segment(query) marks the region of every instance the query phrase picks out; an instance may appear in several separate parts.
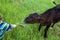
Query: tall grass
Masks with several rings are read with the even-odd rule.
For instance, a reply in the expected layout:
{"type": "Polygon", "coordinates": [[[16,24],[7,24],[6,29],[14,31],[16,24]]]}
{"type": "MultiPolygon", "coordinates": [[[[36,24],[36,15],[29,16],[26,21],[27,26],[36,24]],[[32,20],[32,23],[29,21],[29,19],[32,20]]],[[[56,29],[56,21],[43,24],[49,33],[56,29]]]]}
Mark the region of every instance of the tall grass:
{"type": "MultiPolygon", "coordinates": [[[[54,6],[55,6],[52,2],[51,0],[0,0],[0,16],[1,14],[3,16],[3,20],[8,23],[11,24],[9,23],[14,23],[12,24],[17,23],[21,23],[19,24],[23,23],[22,24],[24,23],[24,19],[30,14],[36,12],[39,14],[41,14],[46,10],[53,7],[54,6]]],[[[43,34],[42,34],[44,31],[44,27],[45,29],[44,25],[40,32],[38,32],[38,28],[39,24],[29,24],[31,25],[27,24],[24,24],[24,28],[20,27],[16,26],[18,27],[12,29],[10,32],[6,32],[4,36],[3,40],[45,40],[43,38],[43,34]]],[[[56,24],[55,27],[53,29],[49,29],[48,33],[48,37],[47,40],[60,40],[59,36],[58,35],[60,32],[58,31],[60,31],[57,27],[59,26],[56,26],[59,24],[60,24],[59,22],[57,25],[56,24]]],[[[60,1],[59,0],[56,0],[56,1],[59,5],[60,1]]]]}

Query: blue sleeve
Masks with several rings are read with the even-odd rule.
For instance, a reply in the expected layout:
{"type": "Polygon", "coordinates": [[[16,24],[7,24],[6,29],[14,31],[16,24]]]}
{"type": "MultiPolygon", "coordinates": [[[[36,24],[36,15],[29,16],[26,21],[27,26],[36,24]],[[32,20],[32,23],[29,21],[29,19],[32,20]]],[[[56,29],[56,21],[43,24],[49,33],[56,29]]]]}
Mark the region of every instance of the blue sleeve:
{"type": "Polygon", "coordinates": [[[4,22],[0,24],[0,30],[2,30],[5,26],[6,28],[7,23],[4,22]]]}
{"type": "Polygon", "coordinates": [[[13,28],[12,24],[11,23],[7,29],[7,31],[8,31],[13,28]]]}
{"type": "Polygon", "coordinates": [[[8,31],[13,28],[12,24],[7,25],[4,29],[4,31],[8,31]]]}

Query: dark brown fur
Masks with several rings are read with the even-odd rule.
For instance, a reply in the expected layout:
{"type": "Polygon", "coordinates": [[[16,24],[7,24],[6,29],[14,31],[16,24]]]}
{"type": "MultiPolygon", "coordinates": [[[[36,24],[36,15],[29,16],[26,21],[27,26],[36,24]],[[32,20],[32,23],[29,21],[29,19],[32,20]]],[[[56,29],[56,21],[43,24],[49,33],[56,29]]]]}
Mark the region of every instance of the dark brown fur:
{"type": "Polygon", "coordinates": [[[40,23],[38,30],[40,31],[40,30],[42,26],[46,26],[45,30],[44,31],[44,38],[48,37],[47,36],[47,32],[50,26],[53,27],[54,25],[56,23],[60,21],[60,4],[54,7],[49,9],[43,13],[39,15],[36,13],[31,14],[25,19],[25,23],[32,23],[30,24],[36,23],[40,23]],[[52,23],[53,25],[51,25],[52,23]]]}

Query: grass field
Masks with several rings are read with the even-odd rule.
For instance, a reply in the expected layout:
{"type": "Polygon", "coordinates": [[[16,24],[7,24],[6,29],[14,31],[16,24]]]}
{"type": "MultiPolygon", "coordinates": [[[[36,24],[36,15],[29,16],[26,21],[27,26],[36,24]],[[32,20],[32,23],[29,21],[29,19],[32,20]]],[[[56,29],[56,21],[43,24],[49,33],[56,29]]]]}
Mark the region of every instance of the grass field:
{"type": "MultiPolygon", "coordinates": [[[[52,2],[51,0],[0,0],[0,15],[4,16],[3,17],[3,20],[7,22],[8,23],[13,23],[11,24],[18,23],[25,25],[23,26],[25,27],[20,27],[16,26],[18,27],[12,29],[10,32],[6,32],[4,36],[3,40],[45,40],[43,39],[43,35],[44,29],[45,27],[42,28],[40,32],[38,32],[38,28],[39,24],[24,24],[24,21],[25,17],[26,17],[30,14],[36,12],[39,14],[41,14],[46,10],[55,6],[52,2]]],[[[48,37],[47,40],[60,40],[60,29],[58,25],[60,25],[60,23],[58,23],[52,28],[54,29],[49,29],[48,34],[47,32],[48,37]]],[[[60,1],[60,0],[56,0],[56,4],[57,2],[59,5],[60,1]]]]}

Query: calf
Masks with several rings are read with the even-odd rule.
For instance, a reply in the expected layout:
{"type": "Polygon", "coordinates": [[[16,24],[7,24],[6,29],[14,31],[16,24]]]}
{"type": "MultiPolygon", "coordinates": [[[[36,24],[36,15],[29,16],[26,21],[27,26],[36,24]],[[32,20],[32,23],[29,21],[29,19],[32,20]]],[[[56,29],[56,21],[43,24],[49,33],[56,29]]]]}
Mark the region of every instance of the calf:
{"type": "Polygon", "coordinates": [[[42,26],[46,26],[45,30],[44,31],[44,38],[48,37],[47,36],[47,32],[49,28],[49,27],[53,27],[55,23],[59,22],[60,20],[60,4],[58,5],[54,6],[56,7],[51,8],[39,15],[36,13],[31,14],[27,17],[26,17],[24,21],[25,21],[25,23],[31,24],[36,23],[40,23],[38,30],[40,31],[40,30],[42,26]],[[52,24],[52,25],[51,26],[51,24],[52,24]]]}

